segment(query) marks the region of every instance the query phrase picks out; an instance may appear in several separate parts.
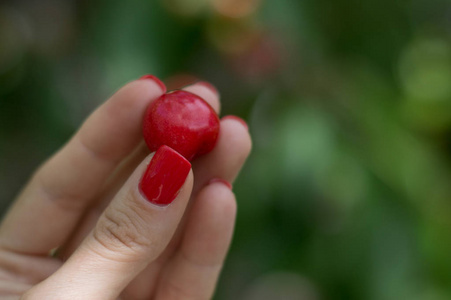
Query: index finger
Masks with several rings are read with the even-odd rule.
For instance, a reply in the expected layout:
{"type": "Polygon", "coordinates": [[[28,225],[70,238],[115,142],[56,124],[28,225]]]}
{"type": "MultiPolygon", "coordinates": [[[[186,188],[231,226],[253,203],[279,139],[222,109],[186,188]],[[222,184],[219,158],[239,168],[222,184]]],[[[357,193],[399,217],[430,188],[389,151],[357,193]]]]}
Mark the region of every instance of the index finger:
{"type": "Polygon", "coordinates": [[[79,221],[86,207],[101,189],[105,181],[123,158],[124,158],[134,149],[141,139],[141,122],[146,108],[150,102],[162,95],[165,91],[164,85],[154,77],[150,76],[127,84],[94,112],[65,146],[40,168],[23,191],[4,220],[0,230],[0,246],[9,250],[25,253],[46,255],[50,250],[61,245],[79,221]]]}

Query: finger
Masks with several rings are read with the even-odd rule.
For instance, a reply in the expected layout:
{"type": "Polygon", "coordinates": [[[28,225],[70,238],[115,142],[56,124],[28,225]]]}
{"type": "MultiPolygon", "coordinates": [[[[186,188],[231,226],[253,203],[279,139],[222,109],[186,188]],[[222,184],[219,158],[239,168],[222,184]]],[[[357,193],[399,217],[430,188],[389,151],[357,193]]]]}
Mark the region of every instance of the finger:
{"type": "MultiPolygon", "coordinates": [[[[126,180],[136,167],[149,152],[145,143],[141,143],[138,147],[125,163],[120,167],[118,171],[109,183],[107,188],[108,192],[106,198],[109,198],[116,193],[118,189],[126,180]]],[[[220,103],[219,94],[217,90],[214,86],[209,83],[205,81],[201,81],[183,88],[185,90],[197,95],[203,99],[208,103],[215,109],[216,113],[219,113],[220,107],[220,103]]]]}
{"type": "Polygon", "coordinates": [[[129,157],[127,157],[115,171],[115,172],[108,181],[104,190],[100,196],[98,201],[88,210],[75,230],[67,241],[58,251],[58,257],[63,261],[67,260],[94,227],[102,213],[127,180],[137,167],[150,153],[145,143],[142,141],[132,153],[129,157]]]}
{"type": "Polygon", "coordinates": [[[183,88],[183,90],[190,92],[197,95],[206,101],[216,112],[218,115],[220,112],[220,98],[219,93],[215,87],[211,84],[205,81],[201,81],[183,88]]]}
{"type": "Polygon", "coordinates": [[[141,141],[131,154],[121,164],[115,171],[109,179],[105,187],[105,189],[97,203],[101,207],[99,208],[102,212],[108,205],[113,198],[135,170],[150,153],[149,149],[144,141],[141,141]],[[109,199],[105,202],[104,199],[109,199]]]}
{"type": "Polygon", "coordinates": [[[236,205],[235,198],[229,186],[220,182],[214,182],[201,190],[193,207],[186,226],[186,232],[180,247],[173,258],[166,266],[158,287],[155,299],[194,300],[211,299],[232,237],[236,211],[236,205]]]}
{"type": "Polygon", "coordinates": [[[189,162],[171,148],[164,146],[159,148],[153,157],[146,158],[133,174],[102,215],[94,229],[88,236],[80,247],[57,272],[35,288],[29,294],[38,299],[51,289],[57,295],[68,295],[57,299],[98,299],[100,294],[102,299],[115,299],[126,285],[151,261],[155,259],[164,249],[172,236],[182,216],[190,196],[193,180],[189,162]]]}
{"type": "Polygon", "coordinates": [[[63,243],[78,221],[86,207],[103,186],[108,177],[121,160],[131,152],[141,139],[141,120],[146,108],[150,102],[160,96],[164,91],[158,82],[154,80],[138,80],[128,84],[120,90],[108,101],[96,110],[86,121],[81,128],[67,144],[37,171],[8,214],[0,229],[0,246],[13,251],[34,254],[44,254],[63,243]]]}
{"type": "Polygon", "coordinates": [[[8,274],[18,278],[26,278],[28,283],[33,284],[43,280],[55,272],[59,268],[61,267],[62,262],[59,260],[52,257],[31,256],[22,254],[5,251],[0,251],[0,265],[2,270],[1,273],[6,270],[8,274]]]}
{"type": "MultiPolygon", "coordinates": [[[[64,259],[70,256],[75,250],[81,242],[94,226],[104,209],[109,203],[118,190],[125,182],[138,165],[149,153],[149,152],[145,143],[141,143],[130,156],[121,164],[116,172],[109,181],[105,189],[105,193],[101,195],[101,202],[85,215],[79,227],[60,252],[60,257],[64,259]]],[[[207,102],[219,113],[220,107],[220,103],[219,94],[215,87],[209,83],[204,81],[201,81],[184,88],[184,89],[201,97],[207,102]]]]}
{"type": "Polygon", "coordinates": [[[0,264],[1,268],[0,275],[0,299],[19,299],[22,294],[36,284],[40,282],[52,274],[61,267],[62,262],[59,260],[51,257],[31,256],[23,254],[0,250],[0,264]]]}
{"type": "MultiPolygon", "coordinates": [[[[220,133],[217,144],[213,151],[197,159],[193,163],[193,170],[195,178],[193,190],[193,196],[213,178],[222,178],[229,182],[233,182],[238,174],[251,150],[252,144],[246,125],[243,121],[234,117],[224,117],[221,121],[220,133]]],[[[153,293],[153,289],[152,284],[156,281],[160,271],[164,264],[164,259],[172,256],[174,251],[179,247],[180,241],[184,233],[186,221],[190,218],[190,208],[188,208],[173,238],[165,251],[164,256],[158,261],[153,263],[141,274],[135,279],[125,291],[128,298],[137,299],[148,299],[153,293]]]]}
{"type": "Polygon", "coordinates": [[[229,182],[233,183],[250,153],[252,147],[252,143],[246,123],[240,118],[233,116],[226,116],[221,119],[220,133],[218,138],[218,142],[213,151],[193,162],[193,171],[196,177],[194,189],[194,193],[204,186],[213,178],[222,178],[229,182]]]}

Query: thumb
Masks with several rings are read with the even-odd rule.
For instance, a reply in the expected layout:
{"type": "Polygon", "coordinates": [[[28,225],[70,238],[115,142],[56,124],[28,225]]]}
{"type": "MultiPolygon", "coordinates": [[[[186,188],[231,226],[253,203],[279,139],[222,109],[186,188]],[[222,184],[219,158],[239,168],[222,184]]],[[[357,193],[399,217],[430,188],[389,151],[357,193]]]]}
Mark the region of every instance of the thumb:
{"type": "Polygon", "coordinates": [[[101,216],[96,226],[69,260],[59,270],[46,280],[32,289],[27,294],[31,299],[115,299],[132,279],[152,261],[160,255],[170,241],[182,217],[191,193],[193,181],[190,163],[174,150],[166,146],[161,146],[151,159],[150,155],[141,163],[101,216]]]}

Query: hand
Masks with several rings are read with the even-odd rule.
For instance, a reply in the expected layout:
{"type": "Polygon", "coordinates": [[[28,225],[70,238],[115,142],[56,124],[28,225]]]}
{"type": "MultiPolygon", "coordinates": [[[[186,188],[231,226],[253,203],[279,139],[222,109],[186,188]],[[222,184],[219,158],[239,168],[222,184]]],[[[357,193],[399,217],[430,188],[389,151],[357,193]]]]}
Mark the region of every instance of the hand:
{"type": "MultiPolygon", "coordinates": [[[[195,160],[192,167],[169,148],[167,153],[149,154],[141,138],[141,123],[146,106],[165,92],[158,80],[147,77],[127,84],[94,112],[65,146],[38,169],[6,215],[0,228],[0,299],[85,299],[211,299],[232,235],[236,209],[235,197],[226,182],[233,182],[250,151],[251,141],[245,124],[233,117],[222,118],[218,143],[212,152],[195,160]],[[161,184],[162,196],[173,199],[171,204],[163,207],[152,204],[139,189],[140,181],[154,188],[152,180],[142,179],[147,168],[152,168],[158,178],[167,177],[172,184],[161,184]],[[178,166],[166,168],[168,164],[178,166]]],[[[219,96],[207,83],[197,83],[184,89],[203,97],[218,113],[220,107],[219,96]]]]}

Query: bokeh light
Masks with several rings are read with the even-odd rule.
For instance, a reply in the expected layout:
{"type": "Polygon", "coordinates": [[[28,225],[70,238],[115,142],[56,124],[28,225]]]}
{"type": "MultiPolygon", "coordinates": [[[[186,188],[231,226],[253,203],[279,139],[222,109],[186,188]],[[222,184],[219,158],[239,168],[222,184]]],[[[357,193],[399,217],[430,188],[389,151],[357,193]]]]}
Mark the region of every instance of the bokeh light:
{"type": "Polygon", "coordinates": [[[261,3],[261,0],[209,0],[213,2],[213,6],[218,13],[224,16],[231,18],[242,18],[252,14],[257,10],[261,3]]]}
{"type": "Polygon", "coordinates": [[[243,53],[252,47],[255,42],[259,39],[260,33],[259,27],[252,19],[245,19],[238,21],[226,18],[218,17],[220,18],[213,18],[208,25],[207,31],[209,40],[220,52],[227,54],[233,54],[237,55],[243,53]]]}
{"type": "Polygon", "coordinates": [[[194,17],[201,13],[201,12],[205,10],[210,0],[161,0],[166,9],[175,14],[185,17],[194,17]]]}
{"type": "Polygon", "coordinates": [[[433,37],[422,38],[420,37],[407,47],[400,60],[400,77],[406,100],[405,109],[408,110],[408,115],[417,125],[431,129],[442,129],[451,123],[451,80],[451,42],[445,38],[433,37]]]}

